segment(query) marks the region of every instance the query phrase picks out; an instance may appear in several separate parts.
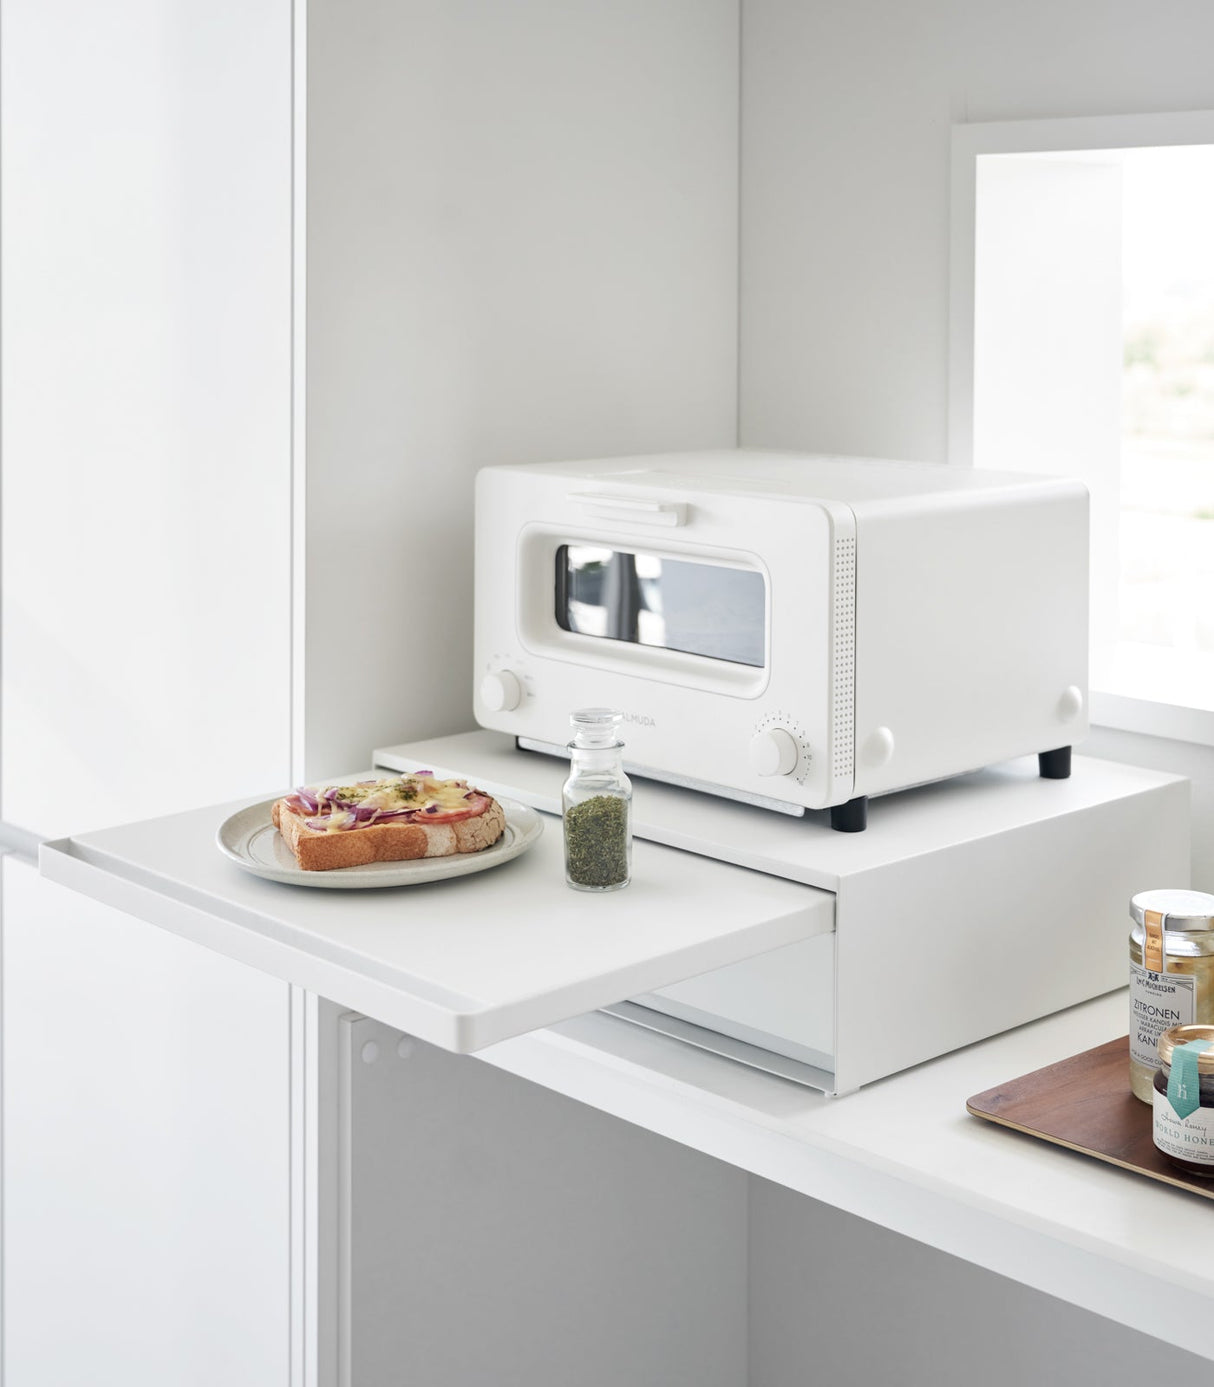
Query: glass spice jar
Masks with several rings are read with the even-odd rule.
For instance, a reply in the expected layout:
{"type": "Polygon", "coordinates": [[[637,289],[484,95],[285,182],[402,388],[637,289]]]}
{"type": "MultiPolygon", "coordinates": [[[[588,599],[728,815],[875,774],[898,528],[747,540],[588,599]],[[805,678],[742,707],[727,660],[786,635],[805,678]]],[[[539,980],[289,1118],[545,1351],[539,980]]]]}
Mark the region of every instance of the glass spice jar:
{"type": "Polygon", "coordinates": [[[1159,1066],[1153,1077],[1153,1137],[1155,1146],[1174,1164],[1188,1173],[1214,1179],[1214,1025],[1188,1025],[1170,1028],[1161,1036],[1158,1044],[1159,1066]]]}
{"type": "Polygon", "coordinates": [[[1162,889],[1140,892],[1131,899],[1130,914],[1134,923],[1129,938],[1130,985],[1129,992],[1130,1087],[1137,1098],[1150,1105],[1154,1097],[1153,1082],[1158,1060],[1158,1046],[1161,1035],[1172,1026],[1214,1023],[1214,895],[1188,890],[1162,889]]]}
{"type": "Polygon", "coordinates": [[[575,733],[569,745],[572,772],[562,788],[562,802],[567,884],[583,891],[617,890],[629,884],[631,869],[631,785],[621,766],[623,745],[618,733],[623,714],[607,708],[589,708],[574,713],[570,718],[575,733]]]}

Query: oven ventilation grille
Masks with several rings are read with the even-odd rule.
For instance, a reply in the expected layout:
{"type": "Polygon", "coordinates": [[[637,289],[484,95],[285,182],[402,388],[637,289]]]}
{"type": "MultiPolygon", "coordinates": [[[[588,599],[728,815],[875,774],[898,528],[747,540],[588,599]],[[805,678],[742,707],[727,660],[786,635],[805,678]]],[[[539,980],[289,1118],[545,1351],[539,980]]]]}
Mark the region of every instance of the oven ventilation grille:
{"type": "Polygon", "coordinates": [[[833,728],[832,771],[835,778],[851,778],[854,772],[855,594],[856,560],[856,541],[854,536],[836,538],[835,548],[833,608],[833,728]]]}

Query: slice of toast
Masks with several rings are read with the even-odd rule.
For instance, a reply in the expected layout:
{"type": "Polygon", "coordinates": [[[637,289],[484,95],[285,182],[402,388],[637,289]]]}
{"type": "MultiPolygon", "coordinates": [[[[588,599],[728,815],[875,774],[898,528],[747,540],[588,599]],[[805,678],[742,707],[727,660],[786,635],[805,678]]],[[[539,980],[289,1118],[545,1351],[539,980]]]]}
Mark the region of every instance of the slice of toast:
{"type": "Polygon", "coordinates": [[[303,871],[324,870],[366,865],[379,861],[402,861],[480,851],[498,841],[505,829],[505,814],[497,800],[490,799],[484,813],[450,823],[395,822],[355,827],[331,832],[308,827],[307,818],[290,807],[286,799],[280,799],[272,805],[271,817],[303,871]]]}

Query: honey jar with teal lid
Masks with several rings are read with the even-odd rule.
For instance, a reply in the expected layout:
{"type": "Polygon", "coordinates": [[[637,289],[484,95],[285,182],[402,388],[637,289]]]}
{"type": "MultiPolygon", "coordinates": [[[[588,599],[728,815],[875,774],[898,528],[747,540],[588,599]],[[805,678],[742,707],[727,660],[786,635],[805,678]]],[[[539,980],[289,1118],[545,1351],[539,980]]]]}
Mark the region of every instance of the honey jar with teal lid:
{"type": "Polygon", "coordinates": [[[1159,1066],[1153,1081],[1153,1137],[1155,1145],[1167,1159],[1190,1175],[1214,1180],[1214,1025],[1176,1026],[1164,1032],[1159,1041],[1159,1066]]]}
{"type": "Polygon", "coordinates": [[[1129,1003],[1130,1086],[1136,1097],[1151,1105],[1154,1098],[1153,1080],[1158,1064],[1158,1042],[1165,1031],[1177,1026],[1214,1025],[1214,894],[1180,889],[1157,889],[1140,892],[1131,899],[1129,1003]]]}

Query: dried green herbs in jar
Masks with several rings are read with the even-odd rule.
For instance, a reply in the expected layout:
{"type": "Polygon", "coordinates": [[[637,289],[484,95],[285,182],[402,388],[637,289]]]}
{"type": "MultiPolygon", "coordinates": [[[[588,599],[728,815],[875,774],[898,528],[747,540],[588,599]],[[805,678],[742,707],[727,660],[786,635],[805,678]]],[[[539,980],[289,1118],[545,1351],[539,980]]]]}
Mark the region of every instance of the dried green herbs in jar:
{"type": "Polygon", "coordinates": [[[626,884],[629,878],[629,805],[625,800],[615,796],[600,794],[568,809],[564,818],[566,869],[570,883],[578,886],[602,889],[626,884]]]}
{"type": "Polygon", "coordinates": [[[623,716],[612,709],[592,708],[573,713],[571,720],[576,733],[570,743],[571,773],[562,790],[566,868],[566,880],[572,888],[587,891],[617,890],[629,883],[631,862],[630,783],[622,768],[622,745],[617,732],[623,716]]]}

